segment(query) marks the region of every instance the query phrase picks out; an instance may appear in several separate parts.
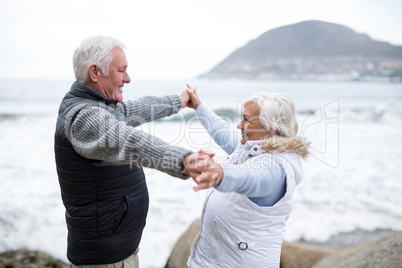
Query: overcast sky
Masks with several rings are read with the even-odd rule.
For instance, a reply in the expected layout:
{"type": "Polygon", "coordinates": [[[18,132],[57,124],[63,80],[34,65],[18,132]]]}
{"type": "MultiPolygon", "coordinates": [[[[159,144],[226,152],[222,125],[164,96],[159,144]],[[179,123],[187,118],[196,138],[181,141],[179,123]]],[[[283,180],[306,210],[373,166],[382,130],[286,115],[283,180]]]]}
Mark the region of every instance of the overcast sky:
{"type": "Polygon", "coordinates": [[[251,0],[146,0],[140,1],[134,0],[0,0],[0,78],[73,78],[71,59],[75,47],[85,38],[96,34],[113,36],[124,42],[128,48],[129,73],[132,79],[141,78],[163,78],[179,79],[192,78],[208,71],[235,50],[266,31],[281,26],[312,19],[338,23],[347,26],[360,33],[366,33],[374,39],[389,42],[395,45],[402,45],[402,1],[398,0],[251,0]]]}

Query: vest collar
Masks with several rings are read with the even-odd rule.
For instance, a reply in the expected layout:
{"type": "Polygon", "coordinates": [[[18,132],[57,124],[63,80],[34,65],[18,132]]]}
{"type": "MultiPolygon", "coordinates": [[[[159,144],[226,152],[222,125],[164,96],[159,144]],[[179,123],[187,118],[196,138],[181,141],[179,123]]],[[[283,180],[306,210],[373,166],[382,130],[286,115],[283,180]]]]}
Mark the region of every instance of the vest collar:
{"type": "Polygon", "coordinates": [[[103,95],[97,91],[77,81],[72,84],[70,91],[71,94],[78,97],[82,97],[100,101],[110,106],[116,107],[118,100],[111,98],[107,98],[103,95]]]}

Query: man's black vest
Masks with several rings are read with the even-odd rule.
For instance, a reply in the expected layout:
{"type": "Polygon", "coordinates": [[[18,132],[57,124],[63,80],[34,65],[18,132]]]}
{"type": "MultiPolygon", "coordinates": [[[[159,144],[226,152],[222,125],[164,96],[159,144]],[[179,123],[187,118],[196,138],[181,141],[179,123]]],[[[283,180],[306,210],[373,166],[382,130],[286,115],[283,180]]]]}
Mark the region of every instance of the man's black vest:
{"type": "Polygon", "coordinates": [[[116,104],[116,100],[106,98],[96,91],[82,84],[75,82],[62,101],[59,110],[55,136],[55,154],[57,170],[63,203],[66,209],[66,220],[68,231],[68,242],[67,257],[74,264],[104,264],[118,262],[133,254],[139,245],[146,219],[149,203],[148,192],[144,174],[142,169],[132,165],[118,165],[97,160],[85,158],[76,153],[67,136],[73,120],[79,111],[85,107],[92,106],[99,106],[111,112],[119,120],[124,120],[123,115],[110,104],[116,104]]]}

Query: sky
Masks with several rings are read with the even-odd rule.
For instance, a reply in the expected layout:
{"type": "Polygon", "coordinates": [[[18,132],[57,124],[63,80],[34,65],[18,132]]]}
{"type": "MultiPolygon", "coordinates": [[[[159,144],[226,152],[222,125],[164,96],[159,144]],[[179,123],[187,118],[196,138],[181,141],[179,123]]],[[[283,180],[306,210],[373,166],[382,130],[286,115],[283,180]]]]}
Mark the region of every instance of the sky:
{"type": "Polygon", "coordinates": [[[194,78],[210,70],[234,51],[265,32],[274,28],[307,20],[320,20],[342,24],[359,33],[364,33],[376,40],[389,42],[394,45],[402,45],[402,1],[398,0],[250,0],[243,1],[235,0],[110,0],[0,0],[0,78],[27,78],[74,79],[72,67],[72,53],[82,40],[93,35],[105,35],[114,37],[122,41],[127,47],[128,71],[132,79],[179,79],[194,78]]]}

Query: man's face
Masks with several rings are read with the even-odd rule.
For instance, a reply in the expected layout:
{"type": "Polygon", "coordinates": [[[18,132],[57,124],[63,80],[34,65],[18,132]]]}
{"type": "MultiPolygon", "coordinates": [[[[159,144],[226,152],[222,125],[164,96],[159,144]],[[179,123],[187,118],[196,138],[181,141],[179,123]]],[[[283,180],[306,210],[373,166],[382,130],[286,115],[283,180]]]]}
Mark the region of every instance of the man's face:
{"type": "Polygon", "coordinates": [[[126,56],[123,50],[119,47],[114,47],[111,52],[113,59],[109,65],[109,72],[108,76],[101,74],[98,83],[98,91],[108,98],[116,99],[120,103],[123,99],[123,91],[122,89],[125,83],[130,83],[131,80],[127,72],[128,62],[127,64],[126,56]]]}

